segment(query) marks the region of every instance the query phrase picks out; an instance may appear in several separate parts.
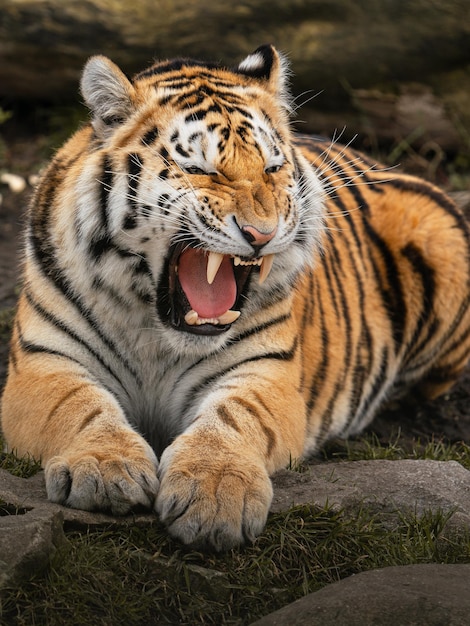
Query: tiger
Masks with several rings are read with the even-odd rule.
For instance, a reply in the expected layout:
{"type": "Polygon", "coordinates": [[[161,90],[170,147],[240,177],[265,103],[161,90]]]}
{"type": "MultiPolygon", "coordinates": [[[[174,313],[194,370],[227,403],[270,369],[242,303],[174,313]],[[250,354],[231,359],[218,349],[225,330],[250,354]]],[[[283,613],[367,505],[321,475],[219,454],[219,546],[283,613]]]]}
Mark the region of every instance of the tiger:
{"type": "Polygon", "coordinates": [[[8,450],[41,460],[49,501],[70,507],[121,516],[151,509],[175,540],[197,548],[220,551],[253,542],[265,526],[273,494],[271,476],[297,459],[309,459],[330,439],[360,433],[384,404],[407,393],[417,398],[434,398],[448,390],[466,367],[470,352],[470,243],[467,222],[451,200],[433,184],[378,164],[345,142],[295,132],[292,122],[294,110],[288,59],[272,45],[263,45],[234,66],[183,58],[160,60],[130,79],[107,56],[92,56],[84,66],[80,85],[91,118],[60,148],[44,171],[30,204],[25,227],[22,286],[12,331],[9,368],[1,406],[1,425],[8,450]]]}

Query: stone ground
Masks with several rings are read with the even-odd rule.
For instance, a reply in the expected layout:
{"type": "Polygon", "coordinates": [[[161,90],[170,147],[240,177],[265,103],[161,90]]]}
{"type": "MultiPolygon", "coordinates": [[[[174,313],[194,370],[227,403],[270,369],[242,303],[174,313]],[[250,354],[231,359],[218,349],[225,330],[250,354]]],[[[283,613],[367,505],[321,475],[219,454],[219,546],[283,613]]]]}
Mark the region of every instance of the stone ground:
{"type": "MultiPolygon", "coordinates": [[[[399,568],[393,567],[360,574],[325,588],[257,622],[260,626],[317,624],[338,626],[403,624],[444,626],[470,624],[470,565],[418,565],[399,568]]],[[[365,504],[379,515],[392,516],[399,510],[455,512],[448,523],[449,531],[470,529],[470,473],[456,462],[414,461],[358,461],[312,464],[305,473],[280,472],[275,479],[275,496],[271,510],[278,511],[300,503],[330,504],[352,512],[365,504]]],[[[0,512],[0,586],[19,584],[26,577],[47,566],[54,553],[65,539],[64,525],[82,528],[111,522],[109,516],[73,511],[47,502],[42,473],[28,479],[16,478],[0,470],[0,500],[7,503],[0,512]]],[[[380,441],[397,440],[402,447],[412,447],[417,440],[443,439],[449,442],[470,441],[470,368],[453,391],[434,403],[402,407],[382,413],[374,422],[373,429],[380,441]]],[[[0,189],[3,200],[0,206],[0,313],[14,306],[17,292],[19,235],[24,211],[31,188],[17,194],[3,184],[0,189]]],[[[15,136],[6,137],[3,159],[10,171],[22,174],[25,178],[36,172],[43,157],[43,140],[40,133],[32,137],[17,128],[15,136]]],[[[152,524],[156,519],[148,514],[114,520],[115,524],[152,524]]],[[[8,343],[4,337],[0,344],[0,389],[5,379],[8,343]]],[[[469,193],[456,198],[466,210],[470,206],[469,193]]]]}

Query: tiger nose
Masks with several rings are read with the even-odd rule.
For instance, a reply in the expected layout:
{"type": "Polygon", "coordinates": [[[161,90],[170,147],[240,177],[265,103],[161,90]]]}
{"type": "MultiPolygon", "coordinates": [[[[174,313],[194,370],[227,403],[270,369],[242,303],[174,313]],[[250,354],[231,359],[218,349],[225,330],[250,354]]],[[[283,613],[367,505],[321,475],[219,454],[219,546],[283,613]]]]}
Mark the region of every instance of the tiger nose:
{"type": "Polygon", "coordinates": [[[240,228],[245,239],[253,246],[258,248],[266,244],[273,239],[277,231],[277,226],[271,231],[266,233],[259,230],[255,227],[251,225],[244,225],[240,228]]]}

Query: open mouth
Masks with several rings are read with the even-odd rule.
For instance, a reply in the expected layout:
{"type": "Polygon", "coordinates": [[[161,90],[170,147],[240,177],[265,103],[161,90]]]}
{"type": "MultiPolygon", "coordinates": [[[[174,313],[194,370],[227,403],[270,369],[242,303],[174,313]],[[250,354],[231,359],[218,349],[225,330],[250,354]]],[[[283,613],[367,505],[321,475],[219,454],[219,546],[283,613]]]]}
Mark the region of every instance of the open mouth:
{"type": "Polygon", "coordinates": [[[199,248],[175,245],[171,249],[166,261],[165,268],[158,289],[158,310],[162,319],[176,329],[202,335],[216,335],[225,332],[240,316],[248,289],[251,276],[254,270],[259,273],[259,282],[263,283],[268,276],[272,266],[274,255],[268,255],[257,258],[245,258],[206,251],[199,248]]]}

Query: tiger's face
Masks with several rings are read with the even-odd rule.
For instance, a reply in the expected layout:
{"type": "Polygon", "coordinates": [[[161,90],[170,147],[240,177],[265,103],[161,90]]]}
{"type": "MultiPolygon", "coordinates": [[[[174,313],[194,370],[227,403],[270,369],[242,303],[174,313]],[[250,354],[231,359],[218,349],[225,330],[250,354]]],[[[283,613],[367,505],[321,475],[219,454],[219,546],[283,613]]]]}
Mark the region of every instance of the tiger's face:
{"type": "Polygon", "coordinates": [[[279,291],[291,287],[300,270],[310,261],[321,232],[322,192],[320,184],[313,171],[292,148],[287,115],[289,104],[285,94],[285,73],[283,61],[271,46],[261,48],[232,70],[186,60],[160,63],[136,76],[132,83],[107,58],[95,57],[88,62],[82,78],[82,92],[94,115],[95,139],[107,162],[101,182],[110,211],[113,236],[119,243],[146,259],[154,282],[156,309],[160,323],[173,331],[193,336],[225,336],[241,315],[248,316],[267,304],[279,291]]]}

